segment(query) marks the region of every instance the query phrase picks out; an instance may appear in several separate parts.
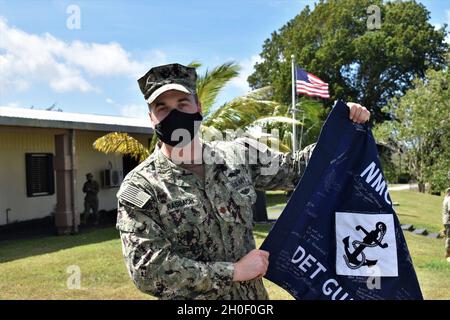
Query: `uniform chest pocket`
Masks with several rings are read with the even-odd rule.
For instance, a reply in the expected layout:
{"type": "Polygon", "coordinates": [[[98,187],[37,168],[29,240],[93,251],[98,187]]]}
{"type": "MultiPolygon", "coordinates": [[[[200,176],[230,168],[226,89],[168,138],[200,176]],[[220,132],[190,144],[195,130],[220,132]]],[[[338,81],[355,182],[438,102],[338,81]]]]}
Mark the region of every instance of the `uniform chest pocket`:
{"type": "Polygon", "coordinates": [[[233,199],[236,203],[240,205],[249,206],[253,205],[256,201],[256,193],[253,185],[251,179],[250,175],[247,170],[244,166],[240,166],[232,167],[231,166],[223,173],[222,178],[227,188],[233,199]]]}
{"type": "Polygon", "coordinates": [[[240,188],[236,190],[232,190],[231,194],[234,200],[238,205],[243,206],[251,206],[256,203],[256,196],[257,198],[256,192],[253,186],[254,185],[249,184],[247,185],[241,186],[240,188]]]}
{"type": "Polygon", "coordinates": [[[160,217],[166,232],[170,237],[173,243],[183,246],[189,246],[197,243],[202,243],[204,240],[203,230],[207,222],[208,216],[201,203],[197,198],[182,198],[171,201],[161,206],[160,213],[160,217]]]}
{"type": "Polygon", "coordinates": [[[240,214],[240,218],[245,225],[249,228],[253,228],[253,206],[256,202],[256,197],[257,197],[255,189],[252,185],[247,185],[231,192],[231,196],[233,200],[239,208],[240,214]]]}
{"type": "Polygon", "coordinates": [[[234,189],[230,187],[227,187],[220,196],[220,202],[216,203],[216,207],[219,213],[219,216],[228,223],[244,226],[251,229],[253,225],[253,213],[252,206],[256,201],[256,193],[252,185],[248,184],[246,185],[241,185],[240,188],[234,189]]]}

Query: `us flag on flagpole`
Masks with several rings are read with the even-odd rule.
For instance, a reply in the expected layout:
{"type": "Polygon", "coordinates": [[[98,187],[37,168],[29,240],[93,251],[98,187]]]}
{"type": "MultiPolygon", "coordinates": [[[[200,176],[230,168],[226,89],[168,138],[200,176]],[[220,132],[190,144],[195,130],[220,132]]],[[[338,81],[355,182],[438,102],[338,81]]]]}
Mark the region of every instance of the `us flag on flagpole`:
{"type": "Polygon", "coordinates": [[[296,94],[304,94],[310,96],[314,96],[324,98],[330,98],[329,92],[328,83],[326,83],[316,76],[296,66],[295,71],[296,80],[295,78],[296,88],[296,94]]]}

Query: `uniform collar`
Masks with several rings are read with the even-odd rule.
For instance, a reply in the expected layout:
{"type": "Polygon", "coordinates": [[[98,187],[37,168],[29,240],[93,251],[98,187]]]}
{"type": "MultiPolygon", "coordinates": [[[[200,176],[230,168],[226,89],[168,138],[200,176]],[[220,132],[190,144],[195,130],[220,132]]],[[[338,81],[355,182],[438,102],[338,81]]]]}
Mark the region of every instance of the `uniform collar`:
{"type": "Polygon", "coordinates": [[[157,170],[159,176],[168,182],[174,184],[181,186],[190,186],[190,184],[185,180],[183,175],[184,169],[171,161],[168,157],[164,155],[158,144],[155,148],[155,166],[157,170]]]}
{"type": "MultiPolygon", "coordinates": [[[[199,178],[195,177],[193,179],[190,175],[195,175],[195,174],[186,169],[185,169],[171,161],[166,155],[165,156],[158,145],[155,148],[155,166],[159,175],[168,182],[180,186],[191,187],[192,183],[187,182],[199,178]]],[[[225,161],[219,151],[215,148],[209,145],[209,143],[202,141],[203,162],[205,163],[205,184],[212,180],[219,171],[223,171],[225,161]],[[211,155],[216,161],[211,161],[211,155]]]]}

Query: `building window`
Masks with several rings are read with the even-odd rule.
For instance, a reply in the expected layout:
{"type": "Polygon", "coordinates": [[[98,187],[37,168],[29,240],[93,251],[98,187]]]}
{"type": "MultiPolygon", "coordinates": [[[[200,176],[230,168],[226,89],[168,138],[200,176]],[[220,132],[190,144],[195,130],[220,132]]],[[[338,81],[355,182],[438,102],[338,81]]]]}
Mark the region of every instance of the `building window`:
{"type": "Polygon", "coordinates": [[[54,193],[54,179],[53,158],[53,154],[41,153],[26,153],[26,169],[27,191],[27,196],[30,197],[53,195],[54,193]]]}

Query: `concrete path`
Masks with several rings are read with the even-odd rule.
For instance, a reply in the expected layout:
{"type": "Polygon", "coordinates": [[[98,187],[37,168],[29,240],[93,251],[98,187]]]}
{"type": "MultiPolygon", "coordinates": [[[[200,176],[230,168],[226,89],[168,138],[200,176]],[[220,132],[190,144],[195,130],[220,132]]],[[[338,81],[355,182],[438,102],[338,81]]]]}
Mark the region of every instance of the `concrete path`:
{"type": "Polygon", "coordinates": [[[416,184],[399,184],[401,185],[397,185],[389,186],[388,190],[391,191],[398,191],[409,190],[413,190],[418,189],[418,185],[416,184]]]}

